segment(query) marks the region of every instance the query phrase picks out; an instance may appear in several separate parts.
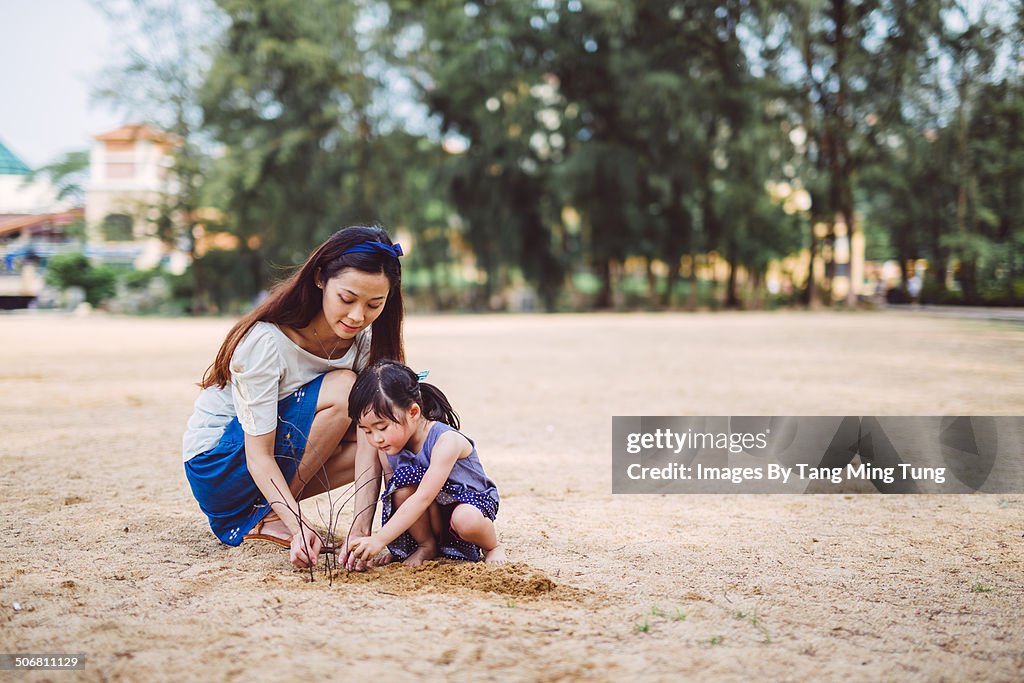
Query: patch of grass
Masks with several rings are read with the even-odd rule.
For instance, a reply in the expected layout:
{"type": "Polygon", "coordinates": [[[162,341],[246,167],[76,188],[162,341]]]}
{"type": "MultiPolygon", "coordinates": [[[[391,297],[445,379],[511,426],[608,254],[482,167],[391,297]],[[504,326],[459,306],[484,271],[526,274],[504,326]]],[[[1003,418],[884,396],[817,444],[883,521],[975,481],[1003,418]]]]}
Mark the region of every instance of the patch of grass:
{"type": "Polygon", "coordinates": [[[507,599],[505,604],[506,608],[508,608],[513,609],[517,607],[516,602],[511,599],[507,599]]]}
{"type": "Polygon", "coordinates": [[[975,593],[988,593],[993,591],[993,588],[985,585],[979,582],[977,582],[971,586],[971,591],[975,593]]]}
{"type": "Polygon", "coordinates": [[[687,614],[681,608],[672,606],[668,608],[662,608],[658,603],[654,603],[646,614],[642,614],[639,621],[634,624],[634,632],[639,633],[647,633],[651,631],[653,627],[661,623],[666,623],[669,621],[679,622],[683,621],[687,618],[687,614]]]}
{"type": "Polygon", "coordinates": [[[762,643],[767,644],[771,643],[771,636],[763,624],[759,615],[756,610],[752,613],[748,613],[741,610],[738,610],[733,613],[734,618],[747,621],[762,634],[763,638],[762,643]]]}
{"type": "Polygon", "coordinates": [[[744,612],[738,609],[734,614],[735,619],[748,620],[754,627],[758,627],[760,623],[760,618],[756,611],[749,614],[744,612]]]}
{"type": "Polygon", "coordinates": [[[709,639],[708,643],[713,646],[722,644],[724,640],[724,636],[716,635],[709,639]]]}

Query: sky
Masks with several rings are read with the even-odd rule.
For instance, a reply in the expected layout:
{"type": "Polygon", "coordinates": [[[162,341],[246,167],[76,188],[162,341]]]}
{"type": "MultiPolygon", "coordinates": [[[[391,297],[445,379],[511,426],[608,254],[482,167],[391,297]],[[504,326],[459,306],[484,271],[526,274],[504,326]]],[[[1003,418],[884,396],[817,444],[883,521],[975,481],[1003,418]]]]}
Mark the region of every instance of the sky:
{"type": "Polygon", "coordinates": [[[89,149],[94,135],[117,127],[127,121],[104,104],[90,102],[90,90],[102,67],[113,59],[113,52],[109,44],[110,31],[103,15],[86,0],[0,0],[0,141],[32,168],[43,165],[70,151],[89,149]]]}

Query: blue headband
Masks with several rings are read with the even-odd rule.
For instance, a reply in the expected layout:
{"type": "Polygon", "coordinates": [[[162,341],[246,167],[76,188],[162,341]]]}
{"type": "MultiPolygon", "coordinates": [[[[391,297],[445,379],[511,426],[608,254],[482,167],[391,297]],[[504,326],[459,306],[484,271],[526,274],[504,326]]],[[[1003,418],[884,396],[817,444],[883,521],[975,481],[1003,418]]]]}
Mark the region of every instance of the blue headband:
{"type": "Polygon", "coordinates": [[[397,243],[390,245],[377,241],[366,241],[355,245],[343,252],[342,255],[352,253],[371,253],[380,252],[391,256],[397,259],[404,254],[401,245],[397,243]]]}

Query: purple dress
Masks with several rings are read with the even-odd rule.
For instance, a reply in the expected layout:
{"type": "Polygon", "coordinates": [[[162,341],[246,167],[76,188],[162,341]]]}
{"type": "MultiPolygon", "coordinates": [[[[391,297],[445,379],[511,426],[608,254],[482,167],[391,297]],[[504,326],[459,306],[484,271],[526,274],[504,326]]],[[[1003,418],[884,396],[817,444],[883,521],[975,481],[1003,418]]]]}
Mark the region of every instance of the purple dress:
{"type": "MultiPolygon", "coordinates": [[[[478,509],[489,519],[493,521],[498,511],[499,497],[495,484],[486,475],[479,460],[474,443],[470,440],[473,449],[467,457],[458,459],[436,499],[442,513],[443,529],[439,543],[439,551],[446,558],[459,560],[478,561],[482,559],[481,548],[460,538],[451,527],[450,521],[451,513],[458,504],[469,504],[478,509]]],[[[386,524],[393,514],[392,494],[398,489],[420,483],[430,464],[432,450],[440,436],[454,428],[442,422],[433,422],[421,449],[415,453],[405,448],[396,454],[386,456],[394,476],[388,481],[382,496],[382,524],[386,524]]],[[[418,548],[417,544],[407,530],[387,546],[396,559],[403,560],[418,548]]]]}

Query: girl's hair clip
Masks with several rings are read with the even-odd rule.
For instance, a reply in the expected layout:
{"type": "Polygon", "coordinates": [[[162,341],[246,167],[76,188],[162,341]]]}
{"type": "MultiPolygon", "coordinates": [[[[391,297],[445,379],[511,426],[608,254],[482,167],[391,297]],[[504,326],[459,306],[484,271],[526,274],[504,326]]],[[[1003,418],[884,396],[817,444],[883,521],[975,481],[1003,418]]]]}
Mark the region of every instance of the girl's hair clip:
{"type": "Polygon", "coordinates": [[[418,382],[421,382],[426,379],[429,375],[429,371],[422,371],[416,373],[418,382]]]}

